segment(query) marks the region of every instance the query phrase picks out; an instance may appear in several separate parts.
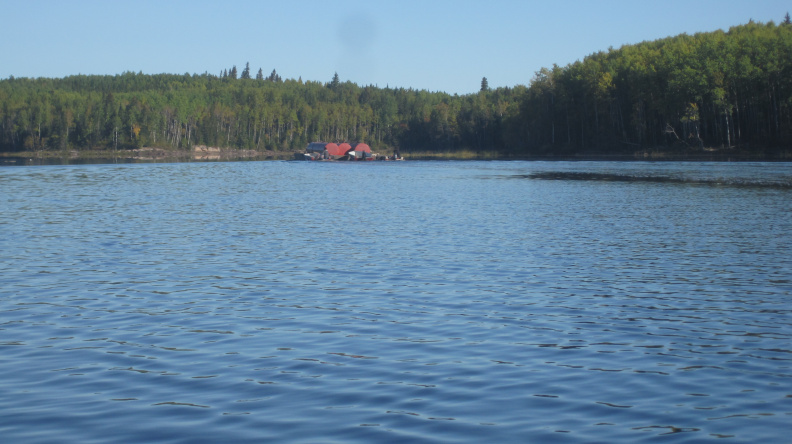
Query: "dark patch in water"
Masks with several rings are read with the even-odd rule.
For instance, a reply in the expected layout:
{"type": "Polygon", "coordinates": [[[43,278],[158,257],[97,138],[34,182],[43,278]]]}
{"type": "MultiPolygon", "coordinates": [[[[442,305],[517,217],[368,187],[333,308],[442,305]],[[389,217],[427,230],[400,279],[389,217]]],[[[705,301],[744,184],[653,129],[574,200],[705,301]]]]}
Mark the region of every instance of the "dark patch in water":
{"type": "Polygon", "coordinates": [[[792,178],[783,179],[775,181],[735,178],[724,179],[720,178],[703,178],[681,177],[649,175],[635,175],[612,173],[566,172],[538,172],[513,176],[513,178],[521,178],[545,180],[599,181],[618,182],[670,183],[675,184],[718,186],[758,188],[792,189],[792,178]]]}

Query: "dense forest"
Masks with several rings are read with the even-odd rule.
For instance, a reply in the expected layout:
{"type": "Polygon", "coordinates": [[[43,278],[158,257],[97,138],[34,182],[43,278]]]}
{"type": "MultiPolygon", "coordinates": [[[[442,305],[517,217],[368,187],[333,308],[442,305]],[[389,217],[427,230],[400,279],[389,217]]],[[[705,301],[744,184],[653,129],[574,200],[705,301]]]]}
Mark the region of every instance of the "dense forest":
{"type": "Polygon", "coordinates": [[[460,96],[422,90],[366,86],[341,81],[336,73],[329,82],[282,79],[274,69],[269,76],[251,75],[249,65],[238,74],[236,66],[219,74],[149,75],[129,72],[114,76],[78,75],[61,78],[11,78],[0,80],[0,152],[115,149],[122,150],[147,146],[178,150],[198,145],[251,150],[291,151],[302,149],[309,141],[362,141],[379,150],[397,148],[405,152],[497,151],[509,156],[566,155],[582,153],[622,153],[649,149],[700,150],[724,147],[749,152],[788,151],[792,141],[792,24],[781,24],[752,22],[723,31],[676,36],[598,52],[569,65],[541,69],[527,86],[491,89],[483,78],[479,93],[460,96]]]}

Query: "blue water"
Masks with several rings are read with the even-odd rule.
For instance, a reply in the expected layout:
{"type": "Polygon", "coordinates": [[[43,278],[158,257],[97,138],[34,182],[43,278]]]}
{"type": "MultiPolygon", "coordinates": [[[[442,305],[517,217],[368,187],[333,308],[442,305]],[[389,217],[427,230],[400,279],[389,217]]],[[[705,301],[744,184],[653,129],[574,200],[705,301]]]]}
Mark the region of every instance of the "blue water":
{"type": "Polygon", "coordinates": [[[792,164],[754,163],[462,162],[311,163],[257,162],[0,167],[0,437],[6,443],[203,442],[361,443],[378,442],[555,442],[562,443],[791,442],[792,414],[792,164]]]}

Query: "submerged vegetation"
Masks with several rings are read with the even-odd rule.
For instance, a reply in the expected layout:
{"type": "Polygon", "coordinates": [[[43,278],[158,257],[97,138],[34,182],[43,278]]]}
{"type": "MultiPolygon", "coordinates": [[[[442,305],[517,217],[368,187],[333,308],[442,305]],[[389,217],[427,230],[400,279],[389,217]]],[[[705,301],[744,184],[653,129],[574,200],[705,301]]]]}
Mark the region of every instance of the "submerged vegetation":
{"type": "Polygon", "coordinates": [[[187,75],[127,73],[114,76],[79,75],[58,79],[8,78],[0,81],[0,151],[7,153],[82,150],[131,150],[149,146],[180,152],[198,145],[228,149],[279,152],[301,149],[312,140],[367,142],[375,150],[397,149],[429,158],[502,156],[562,156],[591,154],[666,153],[692,153],[723,149],[753,155],[788,155],[792,139],[792,24],[750,23],[722,31],[676,36],[595,53],[565,67],[542,68],[527,86],[491,89],[485,77],[478,93],[460,96],[412,89],[363,86],[340,81],[337,74],[327,83],[282,78],[274,71],[266,78],[260,69],[253,78],[248,65],[238,79],[236,68],[216,74],[187,75]]]}

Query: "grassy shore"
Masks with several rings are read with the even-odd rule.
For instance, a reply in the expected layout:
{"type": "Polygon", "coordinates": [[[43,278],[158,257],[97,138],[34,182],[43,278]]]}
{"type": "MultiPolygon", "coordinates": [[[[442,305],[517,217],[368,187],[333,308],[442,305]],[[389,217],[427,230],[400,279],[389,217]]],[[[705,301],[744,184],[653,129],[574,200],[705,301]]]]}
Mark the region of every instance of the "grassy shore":
{"type": "Polygon", "coordinates": [[[192,150],[176,150],[147,147],[137,149],[127,150],[89,149],[77,150],[53,150],[10,152],[0,152],[0,158],[15,159],[25,159],[31,161],[42,160],[70,162],[110,160],[123,161],[137,161],[141,162],[152,161],[194,161],[229,160],[280,160],[293,158],[294,152],[290,151],[277,152],[271,151],[240,150],[199,147],[192,150]]]}
{"type": "Polygon", "coordinates": [[[402,153],[406,159],[417,160],[601,160],[624,161],[788,161],[792,161],[792,150],[758,151],[748,151],[733,149],[722,149],[712,148],[700,150],[684,150],[659,148],[624,152],[610,152],[594,151],[571,153],[562,152],[538,154],[513,154],[494,151],[471,151],[467,150],[448,152],[438,152],[420,151],[402,153]]]}
{"type": "Polygon", "coordinates": [[[416,151],[402,154],[406,159],[417,160],[496,160],[507,159],[508,157],[497,151],[481,151],[459,150],[461,151],[446,152],[416,151]]]}

